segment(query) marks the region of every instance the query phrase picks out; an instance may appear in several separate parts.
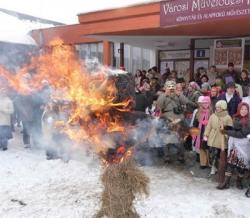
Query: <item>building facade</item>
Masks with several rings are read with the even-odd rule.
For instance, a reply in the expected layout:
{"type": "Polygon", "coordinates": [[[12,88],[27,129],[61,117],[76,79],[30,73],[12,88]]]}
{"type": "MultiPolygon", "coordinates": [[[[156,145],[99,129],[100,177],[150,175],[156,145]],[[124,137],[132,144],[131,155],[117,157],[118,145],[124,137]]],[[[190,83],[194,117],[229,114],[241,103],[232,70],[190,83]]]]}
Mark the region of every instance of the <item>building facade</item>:
{"type": "Polygon", "coordinates": [[[123,67],[130,72],[134,73],[138,69],[147,69],[153,66],[158,66],[161,73],[167,68],[178,71],[180,75],[186,78],[192,78],[194,73],[199,67],[203,67],[207,68],[212,65],[216,65],[219,70],[224,70],[229,62],[233,62],[237,69],[250,68],[250,4],[249,0],[234,1],[224,0],[213,1],[203,0],[171,0],[169,1],[162,1],[130,6],[122,8],[92,12],[78,15],[79,24],[63,26],[33,31],[32,35],[36,41],[41,46],[46,46],[54,38],[59,37],[63,39],[66,44],[72,44],[76,46],[81,58],[95,57],[101,62],[106,65],[116,67],[123,67]]]}

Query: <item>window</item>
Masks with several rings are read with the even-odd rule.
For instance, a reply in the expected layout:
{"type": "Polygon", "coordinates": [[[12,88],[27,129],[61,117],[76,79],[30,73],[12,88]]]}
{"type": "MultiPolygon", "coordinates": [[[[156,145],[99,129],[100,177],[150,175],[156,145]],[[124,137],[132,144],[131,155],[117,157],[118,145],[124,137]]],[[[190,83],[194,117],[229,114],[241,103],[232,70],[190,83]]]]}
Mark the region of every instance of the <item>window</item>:
{"type": "Polygon", "coordinates": [[[102,63],[103,59],[103,43],[91,43],[87,44],[82,44],[79,46],[79,50],[80,58],[83,60],[89,58],[89,59],[96,58],[97,58],[100,63],[102,63]]]}

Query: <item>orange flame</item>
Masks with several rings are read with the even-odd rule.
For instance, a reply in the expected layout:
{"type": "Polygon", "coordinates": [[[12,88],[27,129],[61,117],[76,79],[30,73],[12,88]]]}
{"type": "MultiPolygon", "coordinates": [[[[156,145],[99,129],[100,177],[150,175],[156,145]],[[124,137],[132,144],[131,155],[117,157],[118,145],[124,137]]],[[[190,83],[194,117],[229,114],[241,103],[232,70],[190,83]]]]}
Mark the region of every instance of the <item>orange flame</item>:
{"type": "Polygon", "coordinates": [[[103,157],[103,165],[106,166],[110,165],[111,164],[117,164],[121,163],[126,160],[130,159],[134,152],[133,148],[132,147],[126,148],[126,146],[125,145],[121,145],[112,152],[114,153],[102,155],[103,157]]]}
{"type": "Polygon", "coordinates": [[[52,47],[43,54],[32,58],[29,64],[20,69],[15,75],[0,66],[0,75],[7,79],[10,87],[14,89],[19,93],[25,95],[29,95],[42,89],[45,81],[52,87],[53,91],[50,97],[53,100],[67,100],[70,104],[70,115],[67,121],[57,121],[54,125],[67,135],[74,141],[85,141],[94,145],[97,152],[107,149],[110,143],[102,140],[103,132],[109,133],[116,132],[124,132],[125,130],[120,114],[130,110],[131,99],[121,102],[115,102],[117,91],[115,85],[115,81],[110,80],[104,69],[100,72],[93,74],[88,73],[86,69],[82,66],[78,59],[74,50],[71,46],[65,45],[62,40],[57,39],[50,42],[52,47]],[[116,112],[111,114],[111,110],[116,112]]]}

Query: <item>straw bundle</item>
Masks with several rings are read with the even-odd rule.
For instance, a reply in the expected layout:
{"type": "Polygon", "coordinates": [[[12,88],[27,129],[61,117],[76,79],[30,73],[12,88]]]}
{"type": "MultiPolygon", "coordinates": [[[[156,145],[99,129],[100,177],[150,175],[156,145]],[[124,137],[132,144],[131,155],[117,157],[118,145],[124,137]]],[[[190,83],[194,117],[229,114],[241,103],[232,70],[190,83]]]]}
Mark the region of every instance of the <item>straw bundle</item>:
{"type": "Polygon", "coordinates": [[[121,163],[109,165],[105,170],[102,176],[102,182],[104,186],[104,190],[102,194],[102,206],[98,214],[93,217],[96,218],[101,218],[105,216],[109,218],[138,218],[140,217],[133,206],[133,202],[136,194],[143,195],[143,194],[148,195],[148,190],[149,178],[138,168],[136,166],[133,161],[128,160],[121,163]]]}

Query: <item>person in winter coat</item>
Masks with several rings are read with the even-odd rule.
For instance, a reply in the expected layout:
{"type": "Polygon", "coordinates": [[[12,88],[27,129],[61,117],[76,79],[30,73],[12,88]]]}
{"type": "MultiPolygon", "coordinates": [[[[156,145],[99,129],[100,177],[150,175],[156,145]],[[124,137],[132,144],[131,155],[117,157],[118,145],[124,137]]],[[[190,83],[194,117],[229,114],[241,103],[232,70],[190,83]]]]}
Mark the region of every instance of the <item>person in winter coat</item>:
{"type": "Polygon", "coordinates": [[[250,85],[250,79],[248,75],[249,75],[248,71],[245,69],[243,69],[240,76],[239,83],[242,86],[243,96],[244,97],[248,96],[248,88],[250,85]]]}
{"type": "Polygon", "coordinates": [[[215,86],[214,85],[211,89],[210,94],[211,104],[212,102],[213,113],[215,110],[215,104],[217,103],[219,95],[219,89],[215,86]]]}
{"type": "Polygon", "coordinates": [[[1,84],[0,91],[0,149],[4,151],[8,149],[8,140],[12,138],[11,119],[11,114],[14,113],[14,108],[12,100],[7,96],[7,89],[3,86],[1,84]]]}
{"type": "Polygon", "coordinates": [[[228,112],[231,117],[237,112],[237,108],[240,102],[241,102],[241,98],[239,96],[236,91],[236,86],[234,82],[231,82],[227,84],[226,87],[227,88],[226,93],[223,94],[219,96],[218,100],[225,100],[227,103],[227,108],[228,112]]]}
{"type": "MultiPolygon", "coordinates": [[[[169,124],[169,125],[175,129],[174,131],[179,133],[183,128],[185,125],[185,123],[180,123],[184,121],[184,109],[188,100],[184,95],[177,95],[176,92],[176,85],[175,81],[170,80],[165,82],[165,93],[161,94],[158,98],[157,100],[157,104],[159,108],[161,111],[161,117],[165,119],[169,124]]],[[[184,162],[184,147],[183,143],[180,143],[178,149],[178,160],[182,162],[184,162]]],[[[165,151],[165,155],[166,157],[164,161],[169,162],[169,147],[168,145],[165,151]]]]}
{"type": "Polygon", "coordinates": [[[161,94],[158,98],[157,100],[157,104],[161,110],[162,116],[163,117],[167,120],[171,122],[175,121],[176,120],[183,120],[184,118],[184,113],[186,109],[187,105],[196,106],[196,103],[195,103],[191,101],[180,92],[176,90],[176,85],[175,81],[168,80],[165,84],[165,93],[161,94]]]}
{"type": "Polygon", "coordinates": [[[248,90],[248,96],[242,98],[242,102],[243,102],[247,103],[250,108],[250,88],[249,86],[247,92],[248,90]]]}
{"type": "Polygon", "coordinates": [[[67,121],[69,118],[70,102],[64,101],[52,101],[47,104],[47,105],[45,110],[42,116],[42,127],[43,135],[44,147],[46,151],[47,160],[58,159],[62,159],[67,162],[69,159],[69,149],[67,146],[72,143],[65,133],[64,134],[61,130],[67,125],[67,121]]]}
{"type": "Polygon", "coordinates": [[[226,126],[233,126],[232,119],[228,113],[227,109],[227,105],[226,101],[222,100],[221,100],[216,103],[216,111],[210,117],[204,134],[203,141],[207,141],[208,147],[209,145],[210,155],[210,162],[212,166],[210,175],[214,175],[217,171],[217,166],[219,165],[218,161],[220,156],[220,152],[225,150],[226,148],[227,150],[227,144],[226,140],[225,135],[221,133],[221,130],[223,130],[225,125],[226,126]]]}
{"type": "Polygon", "coordinates": [[[233,124],[233,128],[226,128],[226,125],[222,131],[225,135],[229,136],[228,147],[228,156],[227,161],[226,176],[224,181],[216,187],[219,189],[225,189],[229,188],[231,179],[232,173],[236,170],[238,174],[237,178],[236,183],[237,188],[243,189],[242,179],[244,175],[245,171],[250,169],[250,145],[249,140],[246,136],[250,134],[250,126],[249,107],[247,103],[242,103],[238,105],[237,113],[234,117],[233,124]]]}
{"type": "Polygon", "coordinates": [[[31,147],[31,136],[33,136],[34,122],[35,113],[34,109],[33,100],[31,95],[18,95],[16,99],[15,98],[15,103],[17,106],[17,112],[19,116],[23,126],[23,143],[26,149],[31,147]]]}
{"type": "Polygon", "coordinates": [[[233,82],[238,83],[239,81],[239,76],[237,72],[235,71],[234,67],[234,63],[230,62],[229,64],[228,62],[228,68],[223,74],[223,79],[226,85],[231,82],[233,82]]]}
{"type": "Polygon", "coordinates": [[[199,134],[194,140],[194,144],[193,144],[195,149],[199,154],[200,164],[200,168],[203,169],[209,167],[209,155],[207,141],[203,141],[203,138],[206,126],[207,126],[209,118],[212,113],[211,101],[209,96],[200,96],[198,100],[199,106],[198,110],[196,112],[194,120],[193,127],[197,127],[200,129],[200,133],[199,134]]]}
{"type": "MultiPolygon", "coordinates": [[[[192,102],[197,103],[199,96],[201,96],[200,88],[198,84],[195,82],[190,82],[187,89],[186,97],[192,102]]],[[[195,109],[196,109],[198,105],[194,106],[195,105],[188,105],[186,109],[186,111],[191,113],[192,114],[195,109]]]]}

